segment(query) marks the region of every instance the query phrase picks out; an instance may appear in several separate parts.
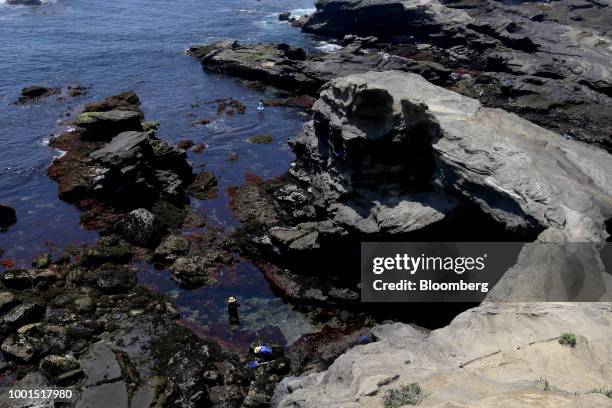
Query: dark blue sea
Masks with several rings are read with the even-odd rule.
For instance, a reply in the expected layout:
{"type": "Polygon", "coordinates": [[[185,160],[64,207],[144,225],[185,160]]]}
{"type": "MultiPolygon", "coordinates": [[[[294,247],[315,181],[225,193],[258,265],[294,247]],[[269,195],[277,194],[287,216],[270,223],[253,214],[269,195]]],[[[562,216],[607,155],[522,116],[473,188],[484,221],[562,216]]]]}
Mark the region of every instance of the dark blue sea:
{"type": "MultiPolygon", "coordinates": [[[[189,139],[209,146],[203,154],[189,153],[195,167],[212,171],[220,178],[219,197],[208,201],[193,201],[192,206],[203,209],[208,223],[230,229],[237,225],[228,208],[227,188],[242,183],[247,172],[266,178],[276,176],[286,171],[293,158],[285,140],[299,132],[305,119],[304,113],[288,108],[267,108],[262,116],[254,110],[262,94],[247,89],[231,78],[204,73],[199,63],[184,53],[189,46],[229,38],[251,43],[261,41],[284,42],[309,48],[315,45],[297,29],[278,21],[278,13],[286,11],[301,14],[312,10],[312,0],[225,0],[221,1],[199,0],[152,1],[140,0],[106,0],[102,1],[64,0],[48,1],[39,6],[10,6],[0,2],[0,202],[9,204],[17,210],[18,223],[0,235],[0,246],[4,251],[3,259],[11,259],[19,266],[29,266],[33,255],[96,242],[97,233],[80,227],[78,209],[57,199],[57,185],[46,177],[46,168],[60,152],[48,147],[49,138],[62,130],[62,121],[77,112],[83,103],[131,89],[138,93],[147,119],[161,122],[158,137],[171,141],[189,139]],[[55,96],[24,106],[14,104],[22,88],[34,84],[62,87],[72,84],[91,87],[87,96],[59,99],[55,96]],[[216,116],[216,106],[205,102],[230,97],[238,99],[247,107],[246,115],[216,116]],[[247,137],[266,133],[274,137],[271,145],[253,145],[246,142],[247,137]],[[192,120],[214,118],[208,126],[192,126],[192,120]],[[238,162],[226,161],[230,152],[239,154],[238,162]]],[[[189,291],[179,289],[169,279],[167,271],[157,271],[147,265],[142,265],[141,282],[169,294],[181,309],[184,318],[205,334],[211,334],[228,342],[248,338],[258,331],[269,331],[290,343],[302,334],[316,329],[316,325],[275,296],[259,270],[244,260],[223,278],[220,286],[189,291]],[[230,293],[241,298],[243,319],[239,332],[228,331],[224,301],[230,293]]]]}

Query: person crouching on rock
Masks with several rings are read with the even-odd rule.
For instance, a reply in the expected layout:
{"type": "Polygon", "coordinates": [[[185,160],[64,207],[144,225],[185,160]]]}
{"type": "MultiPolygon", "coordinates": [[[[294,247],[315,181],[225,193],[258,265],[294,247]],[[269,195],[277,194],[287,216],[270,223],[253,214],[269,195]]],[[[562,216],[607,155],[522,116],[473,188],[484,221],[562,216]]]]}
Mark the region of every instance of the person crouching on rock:
{"type": "Polygon", "coordinates": [[[234,329],[238,327],[240,322],[239,319],[239,314],[238,310],[239,304],[236,298],[232,296],[231,295],[228,299],[228,315],[230,326],[233,330],[234,329]]]}

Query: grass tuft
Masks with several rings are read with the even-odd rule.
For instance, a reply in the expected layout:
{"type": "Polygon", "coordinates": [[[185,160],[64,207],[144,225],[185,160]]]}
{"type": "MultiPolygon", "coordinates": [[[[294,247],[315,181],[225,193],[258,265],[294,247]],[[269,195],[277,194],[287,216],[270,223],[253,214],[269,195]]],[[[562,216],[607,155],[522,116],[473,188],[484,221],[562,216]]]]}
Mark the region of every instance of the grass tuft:
{"type": "Polygon", "coordinates": [[[412,383],[410,384],[401,386],[400,388],[388,390],[383,397],[383,402],[384,408],[399,408],[406,405],[418,405],[428,394],[425,393],[418,383],[412,383]]]}
{"type": "Polygon", "coordinates": [[[567,345],[571,347],[575,347],[576,345],[576,338],[575,334],[571,333],[562,333],[559,339],[559,343],[562,345],[567,345]]]}

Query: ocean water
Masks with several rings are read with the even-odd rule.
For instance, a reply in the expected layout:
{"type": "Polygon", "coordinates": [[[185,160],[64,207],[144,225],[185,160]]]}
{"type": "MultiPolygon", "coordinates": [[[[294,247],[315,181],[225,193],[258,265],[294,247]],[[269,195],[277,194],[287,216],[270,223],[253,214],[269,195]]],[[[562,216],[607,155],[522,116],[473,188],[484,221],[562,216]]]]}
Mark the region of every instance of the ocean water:
{"type": "MultiPolygon", "coordinates": [[[[247,42],[267,41],[285,42],[310,48],[317,45],[297,29],[277,20],[278,13],[293,10],[298,15],[312,10],[312,0],[227,0],[221,1],[199,0],[156,1],[136,0],[51,0],[38,7],[10,6],[0,0],[0,193],[0,202],[8,203],[17,210],[18,223],[0,236],[0,246],[4,251],[4,259],[11,259],[18,265],[28,265],[34,255],[47,251],[60,252],[64,247],[96,242],[97,232],[84,230],[79,223],[79,210],[57,199],[57,185],[46,177],[46,170],[52,159],[62,153],[46,146],[50,137],[61,130],[61,121],[72,116],[86,102],[131,89],[139,93],[147,120],[160,121],[159,137],[172,141],[188,139],[209,146],[203,154],[189,154],[195,168],[213,171],[220,179],[219,195],[215,200],[194,201],[192,205],[203,210],[209,223],[231,229],[237,225],[227,206],[227,187],[240,184],[248,172],[267,178],[282,174],[294,158],[285,140],[299,132],[305,119],[301,112],[287,108],[267,108],[263,116],[254,110],[262,94],[241,87],[234,79],[204,73],[199,63],[183,53],[188,46],[229,38],[247,42]],[[25,106],[14,105],[22,87],[34,84],[62,87],[73,84],[91,87],[88,96],[60,99],[54,96],[25,106]],[[246,115],[216,116],[216,106],[205,102],[228,97],[238,98],[247,108],[246,115]],[[260,146],[248,144],[245,138],[263,133],[272,134],[274,143],[260,146]],[[195,119],[214,119],[209,126],[191,126],[195,119]],[[239,154],[238,162],[226,161],[230,152],[239,154]]],[[[262,275],[253,265],[243,260],[218,287],[189,291],[178,289],[169,279],[167,271],[157,271],[146,265],[142,265],[141,282],[172,295],[188,323],[225,340],[250,338],[260,330],[274,332],[289,342],[316,328],[308,319],[275,297],[262,275]],[[238,332],[226,331],[225,300],[229,294],[238,295],[247,312],[238,332]]]]}

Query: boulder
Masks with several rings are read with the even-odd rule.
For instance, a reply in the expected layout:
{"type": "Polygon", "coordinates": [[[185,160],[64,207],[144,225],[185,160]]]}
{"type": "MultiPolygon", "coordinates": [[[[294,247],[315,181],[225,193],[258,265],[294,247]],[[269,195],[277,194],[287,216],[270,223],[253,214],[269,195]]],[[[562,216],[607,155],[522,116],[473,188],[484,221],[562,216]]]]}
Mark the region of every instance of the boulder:
{"type": "Polygon", "coordinates": [[[74,121],[75,125],[83,129],[82,136],[84,140],[101,141],[108,141],[120,133],[130,131],[142,131],[141,119],[139,113],[134,111],[118,110],[112,110],[105,112],[84,112],[78,115],[74,121]]]}
{"type": "Polygon", "coordinates": [[[37,322],[44,316],[45,308],[41,304],[32,302],[26,302],[16,306],[0,317],[0,332],[5,334],[27,324],[37,322]]]}
{"type": "Polygon", "coordinates": [[[171,267],[172,277],[180,286],[188,288],[209,285],[214,285],[218,282],[215,276],[219,272],[232,261],[231,255],[222,251],[214,249],[210,249],[199,255],[193,256],[179,257],[171,267]]]}
{"type": "Polygon", "coordinates": [[[140,208],[132,211],[124,217],[120,223],[119,228],[123,236],[132,244],[144,247],[154,247],[159,243],[164,234],[165,227],[154,214],[144,208],[140,208]]]}
{"type": "Polygon", "coordinates": [[[56,355],[48,355],[39,361],[39,369],[41,373],[51,381],[54,382],[60,377],[66,374],[80,369],[80,365],[77,359],[69,355],[64,356],[56,355]]]}
{"type": "Polygon", "coordinates": [[[4,231],[10,226],[17,222],[16,213],[14,209],[5,204],[0,204],[0,231],[4,231]]]}
{"type": "Polygon", "coordinates": [[[114,110],[124,110],[140,112],[139,107],[141,102],[138,96],[135,92],[130,90],[117,95],[107,97],[101,101],[88,103],[83,107],[83,112],[106,112],[114,110]]]}
{"type": "Polygon", "coordinates": [[[105,265],[95,270],[94,277],[96,287],[104,293],[110,294],[125,293],[129,291],[136,285],[137,281],[136,273],[132,268],[109,265],[105,265]]]}
{"type": "Polygon", "coordinates": [[[15,305],[19,303],[19,301],[13,293],[8,291],[0,291],[0,312],[4,312],[11,308],[15,305]]]}
{"type": "Polygon", "coordinates": [[[32,287],[34,284],[32,276],[28,270],[22,269],[9,269],[4,272],[0,278],[5,286],[10,289],[23,289],[32,287]]]}
{"type": "Polygon", "coordinates": [[[109,245],[99,245],[95,247],[85,249],[80,255],[79,264],[86,267],[94,267],[99,266],[105,263],[120,264],[128,263],[132,258],[132,253],[128,245],[117,242],[113,242],[109,245]]]}

